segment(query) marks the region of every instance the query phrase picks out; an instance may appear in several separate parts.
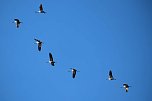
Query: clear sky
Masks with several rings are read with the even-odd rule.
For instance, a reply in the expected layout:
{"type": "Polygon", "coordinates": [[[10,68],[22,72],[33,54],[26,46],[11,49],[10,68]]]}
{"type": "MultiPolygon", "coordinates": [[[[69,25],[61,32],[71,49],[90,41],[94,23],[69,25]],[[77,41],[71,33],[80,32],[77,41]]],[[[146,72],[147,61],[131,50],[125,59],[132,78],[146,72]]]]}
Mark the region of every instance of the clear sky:
{"type": "Polygon", "coordinates": [[[0,0],[0,7],[1,11],[0,18],[0,41],[1,45],[0,52],[0,101],[151,101],[152,87],[151,89],[152,81],[151,77],[152,63],[152,4],[151,0],[0,0]],[[41,52],[38,51],[37,46],[34,42],[34,37],[44,42],[41,52]],[[51,52],[56,63],[54,67],[47,63],[46,63],[49,59],[49,52],[51,52]],[[72,78],[71,73],[67,71],[73,67],[79,70],[75,79],[72,78]],[[113,76],[118,80],[112,81],[106,80],[108,77],[108,73],[110,69],[113,71],[113,76]],[[34,12],[39,10],[39,6],[42,2],[44,10],[47,14],[40,14],[34,12]],[[15,18],[21,19],[19,20],[23,22],[18,29],[13,22],[15,18]],[[125,92],[124,88],[121,88],[123,83],[127,83],[131,86],[128,93],[125,92]]]}

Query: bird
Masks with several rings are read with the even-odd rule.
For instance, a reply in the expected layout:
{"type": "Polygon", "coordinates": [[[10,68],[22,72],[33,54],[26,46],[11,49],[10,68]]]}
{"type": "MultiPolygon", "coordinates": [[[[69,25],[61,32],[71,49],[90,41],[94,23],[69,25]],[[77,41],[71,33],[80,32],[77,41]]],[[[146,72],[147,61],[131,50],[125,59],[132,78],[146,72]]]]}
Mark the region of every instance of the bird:
{"type": "Polygon", "coordinates": [[[14,23],[15,23],[17,28],[19,28],[20,23],[23,23],[19,21],[21,20],[17,19],[14,19],[14,23]]]}
{"type": "Polygon", "coordinates": [[[123,87],[124,87],[126,92],[128,92],[129,87],[132,87],[127,84],[125,83],[124,82],[123,87]]]}
{"type": "Polygon", "coordinates": [[[39,9],[40,10],[35,12],[38,13],[45,13],[43,14],[47,13],[43,10],[43,8],[42,4],[40,4],[39,9]]]}
{"type": "Polygon", "coordinates": [[[53,66],[55,66],[54,62],[55,63],[53,60],[53,57],[51,53],[49,53],[49,60],[50,58],[49,63],[53,66]]]}
{"type": "Polygon", "coordinates": [[[109,72],[109,76],[108,79],[111,80],[117,80],[113,77],[111,69],[109,72]]]}
{"type": "Polygon", "coordinates": [[[72,77],[74,80],[75,77],[77,72],[80,72],[74,68],[70,68],[72,73],[72,77]]]}
{"type": "Polygon", "coordinates": [[[42,43],[43,42],[37,39],[33,39],[35,40],[37,45],[38,45],[38,51],[41,51],[42,43]]]}

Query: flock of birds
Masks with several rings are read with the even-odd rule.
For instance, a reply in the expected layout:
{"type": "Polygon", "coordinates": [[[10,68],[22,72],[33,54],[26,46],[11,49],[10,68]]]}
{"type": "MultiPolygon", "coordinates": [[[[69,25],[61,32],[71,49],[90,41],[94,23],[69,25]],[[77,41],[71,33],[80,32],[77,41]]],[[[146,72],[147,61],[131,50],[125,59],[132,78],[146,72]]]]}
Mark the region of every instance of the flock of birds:
{"type": "MultiPolygon", "coordinates": [[[[38,39],[34,39],[36,43],[38,46],[38,51],[41,51],[42,43],[42,41],[38,39]]],[[[54,63],[53,57],[51,53],[49,53],[49,59],[48,63],[49,63],[53,66],[55,66],[55,61],[54,63]]],[[[76,77],[76,73],[79,72],[78,70],[74,68],[69,68],[72,70],[69,72],[72,72],[72,78],[75,78],[76,77]]],[[[14,19],[14,23],[15,23],[17,28],[19,28],[19,27],[22,22],[18,19],[14,19]]],[[[36,13],[46,13],[43,9],[42,3],[41,5],[40,3],[39,10],[39,11],[34,12],[36,13]]],[[[108,80],[116,80],[113,76],[111,69],[109,72],[108,80]]],[[[123,85],[123,89],[124,88],[127,93],[128,91],[129,87],[132,87],[127,84],[125,82],[123,85]]]]}

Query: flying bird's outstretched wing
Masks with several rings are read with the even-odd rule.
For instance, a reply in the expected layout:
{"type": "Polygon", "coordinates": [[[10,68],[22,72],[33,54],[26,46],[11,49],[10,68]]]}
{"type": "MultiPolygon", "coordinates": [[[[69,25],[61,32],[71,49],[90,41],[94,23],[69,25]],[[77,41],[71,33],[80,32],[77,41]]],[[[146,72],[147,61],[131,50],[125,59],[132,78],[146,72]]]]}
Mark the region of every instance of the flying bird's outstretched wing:
{"type": "Polygon", "coordinates": [[[51,61],[53,61],[53,57],[51,53],[49,53],[50,62],[51,61]]]}
{"type": "Polygon", "coordinates": [[[109,77],[113,77],[112,72],[110,69],[109,73],[109,77]]]}
{"type": "Polygon", "coordinates": [[[123,84],[123,87],[127,88],[132,87],[127,84],[123,84]]]}
{"type": "Polygon", "coordinates": [[[17,22],[19,22],[19,19],[13,19],[17,22]]]}
{"type": "Polygon", "coordinates": [[[37,39],[33,39],[36,40],[34,41],[41,42],[41,41],[37,39]]]}
{"type": "Polygon", "coordinates": [[[49,61],[53,67],[55,64],[54,63],[56,62],[53,61],[53,57],[51,53],[49,53],[49,55],[50,61],[49,61]]]}
{"type": "Polygon", "coordinates": [[[41,3],[39,8],[41,12],[42,10],[43,12],[43,8],[41,3]]]}

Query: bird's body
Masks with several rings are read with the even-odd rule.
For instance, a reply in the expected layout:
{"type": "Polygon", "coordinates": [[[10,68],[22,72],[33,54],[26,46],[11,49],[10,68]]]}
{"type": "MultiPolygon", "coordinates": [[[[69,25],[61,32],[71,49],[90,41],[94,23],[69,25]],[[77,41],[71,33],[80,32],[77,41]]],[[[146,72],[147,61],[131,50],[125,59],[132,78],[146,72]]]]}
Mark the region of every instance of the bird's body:
{"type": "Polygon", "coordinates": [[[109,76],[108,79],[111,80],[117,80],[113,77],[111,69],[109,72],[109,76]]]}
{"type": "Polygon", "coordinates": [[[35,12],[37,13],[46,13],[43,9],[42,3],[41,5],[40,3],[39,9],[40,10],[35,12]]]}
{"type": "Polygon", "coordinates": [[[124,87],[126,92],[128,92],[129,87],[132,87],[127,84],[123,84],[123,88],[124,87]]]}
{"type": "Polygon", "coordinates": [[[14,23],[15,23],[17,28],[19,28],[20,23],[23,23],[19,21],[21,20],[17,19],[14,19],[14,23]]]}
{"type": "Polygon", "coordinates": [[[43,42],[37,39],[33,39],[35,40],[37,45],[38,45],[38,50],[41,51],[42,43],[43,42]]]}
{"type": "Polygon", "coordinates": [[[54,63],[56,62],[53,61],[53,57],[51,53],[49,53],[49,58],[50,58],[49,62],[52,66],[56,65],[54,63]]]}

